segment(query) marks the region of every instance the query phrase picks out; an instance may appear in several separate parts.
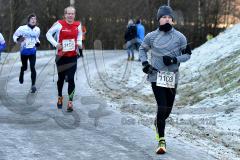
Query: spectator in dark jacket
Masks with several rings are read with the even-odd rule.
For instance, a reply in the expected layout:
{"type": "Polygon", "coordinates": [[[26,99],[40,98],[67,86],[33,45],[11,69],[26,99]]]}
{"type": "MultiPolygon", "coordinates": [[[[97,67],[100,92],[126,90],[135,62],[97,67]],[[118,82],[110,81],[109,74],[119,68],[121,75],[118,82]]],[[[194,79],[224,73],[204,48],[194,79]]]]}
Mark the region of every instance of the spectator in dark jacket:
{"type": "Polygon", "coordinates": [[[125,33],[125,37],[124,35],[127,50],[128,56],[128,60],[134,60],[134,48],[136,41],[137,32],[136,27],[132,19],[131,18],[128,22],[127,28],[125,33]]]}

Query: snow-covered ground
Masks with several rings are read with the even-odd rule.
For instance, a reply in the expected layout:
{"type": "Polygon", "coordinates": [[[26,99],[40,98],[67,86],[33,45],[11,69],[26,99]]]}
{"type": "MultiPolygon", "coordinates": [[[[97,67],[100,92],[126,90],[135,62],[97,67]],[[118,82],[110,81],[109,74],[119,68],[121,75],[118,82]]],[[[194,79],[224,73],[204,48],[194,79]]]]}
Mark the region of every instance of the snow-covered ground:
{"type": "MultiPolygon", "coordinates": [[[[193,51],[192,57],[188,62],[181,64],[180,71],[180,81],[173,111],[168,121],[166,132],[168,137],[172,137],[186,141],[199,146],[205,151],[221,160],[236,160],[240,158],[240,76],[240,23],[222,33],[193,51]]],[[[146,80],[146,76],[142,71],[141,63],[136,61],[127,61],[124,56],[116,63],[109,66],[105,66],[106,70],[94,78],[95,80],[93,86],[97,93],[105,97],[111,106],[125,112],[131,113],[136,116],[136,119],[127,120],[122,123],[140,123],[153,128],[153,121],[155,116],[156,106],[154,97],[152,93],[150,85],[146,80]]]]}
{"type": "MultiPolygon", "coordinates": [[[[193,144],[209,154],[222,160],[236,160],[240,158],[240,92],[240,25],[236,25],[200,47],[194,50],[191,58],[188,62],[181,64],[180,73],[180,80],[176,99],[173,111],[168,120],[168,124],[166,130],[167,138],[175,139],[186,142],[184,144],[193,144]]],[[[123,116],[120,127],[129,125],[128,130],[133,125],[142,124],[154,129],[153,125],[156,109],[156,105],[150,85],[146,80],[146,76],[142,71],[141,63],[136,61],[126,61],[127,56],[119,56],[118,62],[111,63],[105,64],[106,60],[104,56],[106,52],[115,52],[116,55],[126,51],[98,51],[97,58],[92,54],[93,50],[85,52],[90,55],[95,62],[94,72],[93,65],[89,68],[83,65],[79,67],[81,70],[78,74],[79,79],[76,87],[83,88],[84,85],[90,85],[94,89],[90,92],[105,97],[108,103],[113,109],[117,109],[124,113],[131,113],[133,116],[123,116]],[[83,84],[79,81],[87,77],[87,82],[83,84]],[[97,69],[105,67],[105,71],[97,69]]],[[[55,77],[52,77],[54,72],[54,51],[40,51],[37,56],[39,60],[37,63],[38,75],[42,75],[37,82],[37,86],[45,84],[46,90],[39,90],[41,94],[45,96],[50,95],[56,96],[56,88],[55,83],[52,83],[52,78],[56,78],[56,70],[55,77]],[[47,68],[43,68],[47,63],[47,68]]],[[[13,93],[19,98],[25,91],[29,91],[30,85],[16,85],[20,64],[18,53],[3,53],[1,63],[1,78],[6,75],[9,77],[8,87],[9,93],[13,93]],[[17,89],[10,87],[15,85],[17,89]]],[[[21,104],[8,106],[8,111],[5,107],[2,112],[1,122],[5,124],[12,123],[20,130],[18,123],[25,124],[41,121],[49,119],[43,106],[41,108],[44,113],[42,117],[37,114],[32,116],[29,123],[28,117],[21,116],[17,117],[13,116],[6,116],[9,110],[25,115],[33,111],[26,107],[23,111],[21,104]]],[[[49,97],[49,102],[53,107],[55,102],[53,97],[49,97]]],[[[80,95],[85,92],[79,88],[76,95],[80,95]]],[[[26,79],[25,84],[30,84],[30,79],[26,79]]],[[[2,99],[1,104],[10,103],[2,99]]],[[[34,106],[34,111],[38,110],[40,106],[34,106]]],[[[81,106],[80,99],[75,102],[81,106]]],[[[44,123],[40,128],[49,125],[44,123]]],[[[48,112],[56,113],[48,108],[48,112]]],[[[66,133],[58,130],[59,134],[66,133]]],[[[78,110],[81,114],[82,107],[78,110]]],[[[8,141],[14,142],[14,138],[8,141]]],[[[14,126],[11,131],[15,132],[14,126]]],[[[55,126],[55,123],[51,123],[51,125],[55,126]]],[[[5,134],[5,130],[2,130],[3,134],[5,134]]],[[[96,47],[98,50],[102,47],[96,47]]],[[[88,59],[86,54],[85,60],[88,59]]],[[[2,86],[1,89],[6,89],[2,86]]],[[[24,143],[19,146],[24,146],[24,143]]],[[[148,149],[153,150],[154,148],[148,149]]]]}
{"type": "MultiPolygon", "coordinates": [[[[18,84],[18,78],[20,66],[19,53],[3,53],[0,68],[0,106],[1,110],[0,119],[0,160],[7,160],[18,159],[21,160],[30,160],[34,159],[39,160],[51,159],[68,160],[83,160],[102,159],[106,160],[133,159],[155,160],[159,159],[176,160],[182,159],[187,160],[198,159],[211,160],[215,158],[204,151],[200,147],[185,141],[180,140],[175,136],[167,137],[168,143],[168,153],[160,156],[155,154],[154,150],[157,143],[154,139],[154,130],[141,124],[149,126],[155,109],[154,103],[150,104],[151,96],[151,90],[145,86],[145,78],[140,76],[136,79],[141,70],[136,62],[126,64],[124,51],[107,51],[96,50],[92,51],[84,51],[84,59],[78,59],[78,69],[76,75],[76,90],[74,100],[74,111],[71,113],[65,113],[67,100],[66,95],[64,101],[64,106],[62,111],[56,109],[57,90],[56,85],[57,76],[54,61],[54,51],[41,51],[37,52],[37,62],[36,64],[37,76],[36,86],[38,90],[34,95],[29,92],[31,84],[29,68],[25,73],[24,80],[24,84],[18,84]],[[96,96],[97,92],[104,96],[109,95],[114,96],[114,102],[110,102],[108,106],[102,96],[96,96]],[[145,100],[149,107],[138,108],[137,103],[141,103],[143,97],[147,97],[145,100]],[[134,110],[139,115],[129,114],[129,111],[134,110]],[[128,112],[121,113],[112,106],[128,112]],[[109,74],[108,71],[113,69],[118,72],[109,74]],[[125,101],[120,99],[125,96],[128,96],[125,101]],[[107,92],[102,92],[105,87],[107,92]],[[144,112],[147,116],[141,116],[144,112]],[[140,89],[143,96],[139,94],[140,89]],[[135,68],[136,70],[130,71],[135,68]]],[[[63,95],[67,90],[67,85],[65,85],[63,95]]]]}

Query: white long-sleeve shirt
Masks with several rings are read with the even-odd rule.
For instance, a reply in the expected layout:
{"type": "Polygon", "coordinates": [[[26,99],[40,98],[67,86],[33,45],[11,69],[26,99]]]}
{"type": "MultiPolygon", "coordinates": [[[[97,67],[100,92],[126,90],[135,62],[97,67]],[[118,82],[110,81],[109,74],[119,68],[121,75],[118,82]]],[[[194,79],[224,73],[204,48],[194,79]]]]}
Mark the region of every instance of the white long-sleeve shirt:
{"type": "Polygon", "coordinates": [[[20,49],[21,54],[27,54],[25,55],[34,54],[36,53],[36,49],[35,45],[37,42],[40,43],[39,39],[40,33],[40,28],[36,26],[33,29],[31,28],[27,25],[23,25],[18,28],[13,35],[13,39],[16,44],[17,42],[17,38],[21,36],[25,37],[23,42],[21,42],[21,51],[20,49]]]}
{"type": "Polygon", "coordinates": [[[5,42],[5,41],[3,36],[0,32],[0,44],[6,43],[5,42]]]}

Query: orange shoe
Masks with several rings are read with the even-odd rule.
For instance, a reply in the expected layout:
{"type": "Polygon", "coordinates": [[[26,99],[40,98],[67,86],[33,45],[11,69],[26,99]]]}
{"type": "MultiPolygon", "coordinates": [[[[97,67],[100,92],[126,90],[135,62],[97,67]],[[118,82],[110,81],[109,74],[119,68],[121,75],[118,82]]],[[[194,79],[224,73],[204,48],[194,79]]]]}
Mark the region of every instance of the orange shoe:
{"type": "Polygon", "coordinates": [[[72,101],[68,101],[67,107],[67,111],[70,112],[74,111],[73,110],[73,106],[72,101]]]}
{"type": "Polygon", "coordinates": [[[63,103],[63,97],[58,97],[57,106],[58,109],[62,109],[63,103]]]}

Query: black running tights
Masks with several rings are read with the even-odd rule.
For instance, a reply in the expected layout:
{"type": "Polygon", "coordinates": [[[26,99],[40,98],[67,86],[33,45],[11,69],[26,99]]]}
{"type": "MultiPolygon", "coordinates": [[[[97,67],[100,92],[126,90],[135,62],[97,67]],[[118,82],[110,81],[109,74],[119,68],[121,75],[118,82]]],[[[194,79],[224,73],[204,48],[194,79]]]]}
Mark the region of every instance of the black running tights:
{"type": "Polygon", "coordinates": [[[75,90],[75,86],[74,77],[77,67],[77,57],[61,57],[57,56],[56,58],[56,62],[58,74],[58,79],[57,83],[58,91],[58,96],[62,96],[62,91],[64,83],[65,78],[67,75],[68,83],[68,90],[69,100],[72,101],[73,99],[74,94],[75,90]]]}
{"type": "Polygon", "coordinates": [[[157,109],[157,113],[155,121],[155,125],[158,133],[159,135],[159,137],[164,137],[165,126],[166,122],[165,122],[166,120],[169,116],[171,112],[173,105],[175,97],[176,92],[176,88],[167,88],[156,86],[156,82],[152,82],[152,88],[157,104],[158,108],[157,109]]]}

